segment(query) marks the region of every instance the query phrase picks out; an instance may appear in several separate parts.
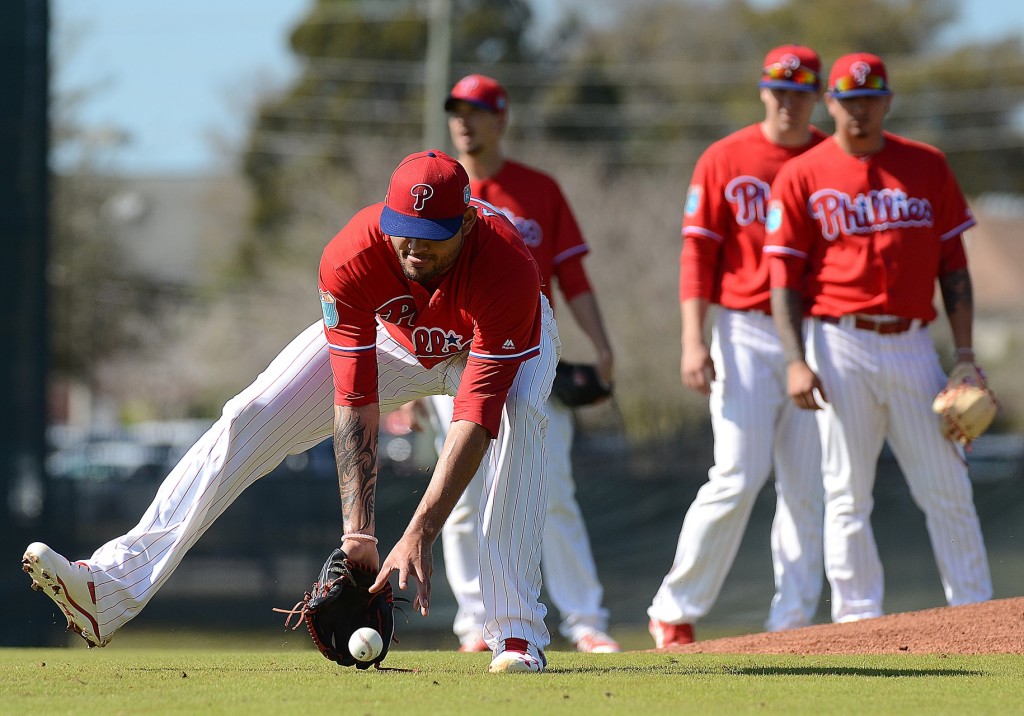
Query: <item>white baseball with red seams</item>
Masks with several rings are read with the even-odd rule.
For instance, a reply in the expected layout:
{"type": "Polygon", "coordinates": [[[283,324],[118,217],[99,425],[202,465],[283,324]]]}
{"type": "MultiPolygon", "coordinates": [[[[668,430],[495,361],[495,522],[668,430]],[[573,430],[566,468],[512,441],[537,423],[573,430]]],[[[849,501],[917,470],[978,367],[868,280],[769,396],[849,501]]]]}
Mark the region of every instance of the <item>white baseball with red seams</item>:
{"type": "Polygon", "coordinates": [[[376,631],[369,627],[364,627],[354,631],[348,643],[348,647],[351,654],[356,660],[364,663],[372,661],[380,654],[383,648],[383,641],[381,635],[376,631]]]}

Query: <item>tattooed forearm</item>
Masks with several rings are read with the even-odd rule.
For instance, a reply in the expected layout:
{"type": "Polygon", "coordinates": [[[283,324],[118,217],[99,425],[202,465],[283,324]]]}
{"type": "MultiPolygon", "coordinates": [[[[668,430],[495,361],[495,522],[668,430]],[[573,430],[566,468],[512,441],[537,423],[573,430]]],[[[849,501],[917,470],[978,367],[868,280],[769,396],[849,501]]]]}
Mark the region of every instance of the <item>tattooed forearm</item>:
{"type": "Polygon", "coordinates": [[[374,404],[371,409],[335,406],[335,419],[334,442],[344,531],[373,534],[375,527],[375,496],[377,476],[377,450],[379,414],[374,404]]]}
{"type": "Polygon", "coordinates": [[[940,277],[939,281],[943,302],[947,315],[953,315],[963,311],[973,312],[973,290],[968,270],[964,268],[940,277]]]}
{"type": "Polygon", "coordinates": [[[954,345],[957,350],[957,360],[973,360],[972,341],[974,310],[972,285],[968,269],[964,268],[939,277],[939,282],[945,309],[950,326],[954,345]]]}
{"type": "Polygon", "coordinates": [[[800,292],[785,288],[772,288],[771,293],[771,306],[775,324],[783,350],[786,362],[791,363],[804,360],[805,356],[803,341],[802,323],[803,319],[803,299],[800,292]]]}

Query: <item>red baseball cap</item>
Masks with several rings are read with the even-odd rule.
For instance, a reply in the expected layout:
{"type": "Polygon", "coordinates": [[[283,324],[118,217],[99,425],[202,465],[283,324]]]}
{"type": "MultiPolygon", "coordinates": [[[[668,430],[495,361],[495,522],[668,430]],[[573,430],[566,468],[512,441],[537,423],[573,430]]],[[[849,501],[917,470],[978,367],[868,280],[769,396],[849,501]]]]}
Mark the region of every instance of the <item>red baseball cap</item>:
{"type": "Polygon", "coordinates": [[[439,150],[428,150],[407,156],[398,166],[392,175],[379,223],[381,229],[386,235],[441,241],[450,239],[460,230],[471,195],[468,174],[459,162],[439,150]]]}
{"type": "Polygon", "coordinates": [[[496,79],[480,74],[471,74],[459,80],[454,86],[444,104],[445,111],[449,111],[456,102],[463,101],[492,112],[499,113],[506,111],[508,103],[506,90],[496,79]]]}
{"type": "Polygon", "coordinates": [[[808,92],[816,92],[820,86],[821,61],[819,56],[812,48],[791,44],[777,47],[769,51],[765,58],[759,87],[774,89],[785,89],[808,92]]]}
{"type": "Polygon", "coordinates": [[[828,94],[839,99],[860,96],[887,96],[892,94],[888,81],[886,67],[881,58],[873,54],[860,52],[846,55],[836,60],[832,67],[829,77],[828,94]]]}

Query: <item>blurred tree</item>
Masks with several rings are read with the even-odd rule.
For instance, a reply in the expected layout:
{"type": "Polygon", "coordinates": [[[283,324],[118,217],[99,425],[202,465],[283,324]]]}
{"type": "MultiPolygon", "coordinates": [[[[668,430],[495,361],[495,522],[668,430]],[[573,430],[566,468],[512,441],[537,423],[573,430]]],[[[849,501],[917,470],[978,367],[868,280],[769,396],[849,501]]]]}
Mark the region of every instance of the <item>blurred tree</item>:
{"type": "MultiPolygon", "coordinates": [[[[83,105],[102,88],[98,85],[77,87],[56,94],[51,101],[52,150],[58,167],[51,180],[51,251],[49,267],[51,367],[55,377],[95,388],[102,363],[136,344],[138,325],[155,318],[163,291],[144,276],[138,275],[127,263],[124,251],[117,245],[111,217],[105,206],[121,185],[106,166],[114,150],[128,138],[118,127],[87,125],[80,120],[83,105]]],[[[73,55],[79,28],[62,28],[59,41],[65,49],[65,63],[73,55]]],[[[51,71],[60,72],[59,64],[51,71]]]]}
{"type": "MultiPolygon", "coordinates": [[[[855,51],[876,52],[888,61],[897,98],[890,122],[892,129],[950,151],[953,167],[969,195],[991,190],[1021,191],[1024,125],[1024,47],[1019,39],[950,50],[935,46],[936,38],[958,17],[956,0],[866,0],[852,5],[844,0],[757,2],[750,0],[678,0],[638,0],[609,27],[585,28],[585,38],[566,59],[567,68],[553,74],[544,100],[547,136],[599,148],[611,138],[618,148],[603,155],[614,161],[624,157],[630,166],[675,160],[690,165],[708,143],[761,117],[755,84],[760,62],[767,48],[790,41],[818,48],[827,67],[839,55],[855,51]]],[[[822,110],[818,119],[828,128],[829,119],[822,110]]]]}
{"type": "MultiPolygon", "coordinates": [[[[440,102],[441,98],[423,98],[424,69],[428,24],[423,2],[368,2],[364,0],[317,0],[308,16],[292,31],[291,48],[304,64],[299,78],[281,96],[269,99],[259,110],[244,155],[244,170],[255,190],[253,222],[258,233],[242,247],[239,268],[245,274],[255,270],[264,252],[282,248],[283,229],[294,216],[296,189],[304,185],[303,177],[320,176],[324,167],[347,170],[354,157],[353,144],[362,144],[369,137],[387,137],[393,149],[400,143],[411,151],[422,132],[423,101],[440,102]]],[[[526,0],[452,0],[452,65],[471,66],[475,72],[504,63],[518,64],[530,58],[525,38],[532,17],[526,0]]],[[[366,190],[353,185],[350,193],[361,199],[366,190]]],[[[373,197],[377,198],[381,188],[375,185],[373,197]]]]}

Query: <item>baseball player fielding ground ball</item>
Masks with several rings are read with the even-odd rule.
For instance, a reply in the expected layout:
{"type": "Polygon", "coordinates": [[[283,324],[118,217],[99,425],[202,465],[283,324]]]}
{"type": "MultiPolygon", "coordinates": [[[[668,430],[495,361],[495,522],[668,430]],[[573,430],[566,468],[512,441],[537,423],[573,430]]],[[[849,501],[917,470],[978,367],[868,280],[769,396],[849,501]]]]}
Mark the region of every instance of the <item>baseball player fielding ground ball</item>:
{"type": "Polygon", "coordinates": [[[219,421],[193,446],[162,484],[152,505],[132,531],[100,547],[89,560],[71,562],[41,543],[31,544],[23,559],[24,568],[67,615],[70,626],[92,646],[102,646],[154,596],[188,550],[243,490],[291,454],[301,453],[334,433],[342,506],[341,549],[353,561],[379,571],[370,593],[381,591],[394,572],[400,589],[415,588],[413,607],[426,617],[430,607],[433,542],[492,442],[499,464],[481,497],[479,561],[487,631],[492,637],[491,672],[541,672],[547,664],[542,650],[551,639],[544,624],[545,606],[539,602],[541,537],[546,498],[543,463],[544,409],[561,347],[548,303],[540,291],[540,273],[517,231],[500,212],[471,198],[468,175],[458,162],[438,150],[407,156],[394,172],[385,201],[360,210],[325,249],[319,272],[323,318],[299,335],[246,390],[227,403],[219,421]],[[379,414],[438,392],[455,396],[453,423],[428,487],[402,538],[381,562],[374,533],[379,414]]]}
{"type": "Polygon", "coordinates": [[[884,131],[893,96],[884,62],[874,54],[855,53],[837,59],[830,74],[825,104],[836,125],[833,137],[784,165],[773,183],[765,250],[770,262],[773,313],[788,363],[788,392],[797,407],[816,411],[822,442],[825,501],[825,567],[832,591],[832,618],[839,623],[883,615],[883,573],[870,523],[876,465],[883,443],[888,440],[918,506],[923,510],[947,603],[955,606],[990,599],[993,589],[962,445],[944,437],[931,404],[947,382],[926,326],[938,316],[932,301],[937,280],[959,360],[980,381],[972,349],[973,299],[962,233],[976,223],[945,159],[937,149],[884,131]],[[801,332],[806,307],[813,321],[805,346],[801,332]]]}
{"type": "Polygon", "coordinates": [[[682,326],[681,378],[685,386],[710,397],[715,463],[684,518],[673,563],[648,610],[650,631],[658,647],[689,643],[694,640],[694,623],[711,609],[732,565],[756,499],[774,466],[777,498],[771,541],[776,590],[765,627],[772,631],[809,625],[813,620],[822,587],[821,548],[822,493],[816,429],[812,416],[794,407],[786,394],[785,360],[770,314],[768,271],[762,255],[770,183],[783,163],[821,142],[826,136],[809,122],[821,93],[820,58],[811,48],[787,44],[769,51],[764,61],[758,90],[766,111],[763,121],[735,132],[710,146],[699,159],[690,185],[684,213],[680,279],[682,326]],[[720,305],[709,350],[704,338],[706,316],[710,304],[720,305]]]}

